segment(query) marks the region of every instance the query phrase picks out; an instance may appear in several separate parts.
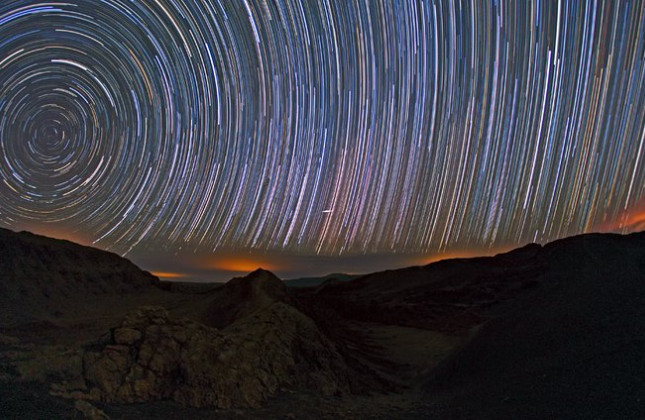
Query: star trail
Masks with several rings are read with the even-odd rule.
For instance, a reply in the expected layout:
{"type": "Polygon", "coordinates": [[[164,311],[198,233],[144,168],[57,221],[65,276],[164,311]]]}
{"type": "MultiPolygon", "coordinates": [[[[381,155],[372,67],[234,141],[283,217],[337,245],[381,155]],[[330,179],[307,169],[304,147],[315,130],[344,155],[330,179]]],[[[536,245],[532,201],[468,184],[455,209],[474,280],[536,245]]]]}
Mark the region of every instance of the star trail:
{"type": "Polygon", "coordinates": [[[599,230],[628,231],[642,227],[645,202],[645,3],[638,1],[468,1],[378,0],[371,1],[133,0],[71,0],[58,2],[14,0],[0,4],[0,226],[55,233],[144,261],[151,267],[164,255],[196,255],[206,268],[210,256],[224,255],[246,261],[249,254],[325,259],[362,256],[377,262],[383,254],[429,257],[459,250],[480,252],[599,230]]]}

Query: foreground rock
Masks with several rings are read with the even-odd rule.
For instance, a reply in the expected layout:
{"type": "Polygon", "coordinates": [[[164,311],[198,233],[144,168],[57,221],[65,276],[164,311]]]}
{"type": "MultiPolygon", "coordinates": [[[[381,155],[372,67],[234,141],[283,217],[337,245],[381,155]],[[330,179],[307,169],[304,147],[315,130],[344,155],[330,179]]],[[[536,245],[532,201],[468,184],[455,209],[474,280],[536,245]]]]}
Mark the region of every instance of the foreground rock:
{"type": "Polygon", "coordinates": [[[92,399],[108,402],[129,403],[168,399],[187,405],[198,407],[212,406],[220,408],[257,406],[263,401],[284,387],[308,388],[326,395],[346,393],[349,389],[347,367],[335,348],[318,330],[313,321],[287,304],[275,302],[237,321],[224,330],[218,330],[193,321],[171,319],[163,308],[145,307],[129,315],[98,344],[85,352],[83,360],[83,374],[92,399]]]}

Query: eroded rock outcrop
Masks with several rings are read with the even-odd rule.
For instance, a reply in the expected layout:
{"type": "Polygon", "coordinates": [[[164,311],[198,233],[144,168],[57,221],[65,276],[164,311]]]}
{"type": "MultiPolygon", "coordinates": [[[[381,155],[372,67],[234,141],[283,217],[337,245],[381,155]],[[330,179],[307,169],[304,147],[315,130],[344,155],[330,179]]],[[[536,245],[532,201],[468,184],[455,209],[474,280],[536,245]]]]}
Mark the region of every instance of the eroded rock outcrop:
{"type": "Polygon", "coordinates": [[[97,344],[87,349],[83,359],[83,376],[93,399],[109,402],[129,403],[168,399],[196,407],[213,406],[221,408],[236,406],[256,406],[283,387],[305,387],[327,395],[347,392],[349,388],[348,369],[332,343],[321,334],[312,320],[287,303],[264,301],[261,308],[238,320],[222,331],[193,321],[172,319],[164,308],[144,307],[129,315],[97,344]]]}
{"type": "Polygon", "coordinates": [[[164,287],[156,277],[140,269],[131,262],[115,254],[63,240],[50,238],[25,232],[18,233],[0,228],[0,326],[13,328],[21,324],[45,321],[49,322],[63,316],[77,317],[83,313],[78,304],[94,297],[117,296],[160,292],[164,287]]]}

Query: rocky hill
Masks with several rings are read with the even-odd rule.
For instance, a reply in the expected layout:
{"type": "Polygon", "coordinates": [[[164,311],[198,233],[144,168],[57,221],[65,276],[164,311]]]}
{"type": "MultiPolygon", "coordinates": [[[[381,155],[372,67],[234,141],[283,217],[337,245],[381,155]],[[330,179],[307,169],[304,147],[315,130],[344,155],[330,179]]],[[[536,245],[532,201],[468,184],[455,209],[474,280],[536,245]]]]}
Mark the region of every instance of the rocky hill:
{"type": "Polygon", "coordinates": [[[13,298],[22,298],[31,294],[64,294],[82,293],[99,294],[109,292],[124,292],[132,290],[140,290],[159,283],[158,279],[147,272],[143,271],[129,261],[115,254],[67,241],[50,238],[26,232],[17,233],[4,229],[0,229],[0,271],[4,279],[0,285],[4,293],[13,298]]]}
{"type": "Polygon", "coordinates": [[[540,245],[531,244],[510,252],[492,257],[446,260],[424,266],[384,271],[363,276],[349,282],[325,284],[317,288],[294,290],[294,294],[309,307],[324,307],[334,312],[345,319],[426,329],[453,334],[461,334],[503,311],[507,304],[529,294],[544,281],[548,268],[548,262],[540,245]]]}
{"type": "Polygon", "coordinates": [[[565,239],[546,245],[540,255],[548,264],[540,286],[531,297],[514,302],[503,317],[494,318],[484,325],[470,342],[443,362],[431,375],[425,386],[429,396],[442,402],[437,405],[437,417],[442,418],[492,418],[501,419],[530,418],[645,418],[645,366],[642,362],[645,347],[645,233],[639,233],[625,236],[601,234],[586,235],[565,239]]]}
{"type": "MultiPolygon", "coordinates": [[[[257,406],[283,388],[309,389],[321,395],[336,395],[349,393],[350,370],[332,342],[320,332],[314,321],[290,305],[284,284],[269,271],[259,270],[245,277],[232,280],[219,292],[218,299],[229,304],[225,310],[230,313],[225,322],[216,316],[214,321],[223,329],[186,319],[172,319],[164,308],[144,307],[129,315],[100,342],[92,346],[84,353],[83,366],[84,378],[90,391],[88,397],[99,401],[125,403],[170,399],[189,406],[229,408],[234,407],[257,406]]],[[[222,308],[211,307],[214,313],[222,312],[222,308]]]]}
{"type": "Polygon", "coordinates": [[[18,233],[0,228],[0,316],[2,324],[52,315],[58,312],[72,300],[84,300],[90,297],[110,294],[120,295],[147,290],[161,286],[159,280],[147,272],[143,271],[129,261],[115,254],[65,241],[24,232],[18,233]]]}

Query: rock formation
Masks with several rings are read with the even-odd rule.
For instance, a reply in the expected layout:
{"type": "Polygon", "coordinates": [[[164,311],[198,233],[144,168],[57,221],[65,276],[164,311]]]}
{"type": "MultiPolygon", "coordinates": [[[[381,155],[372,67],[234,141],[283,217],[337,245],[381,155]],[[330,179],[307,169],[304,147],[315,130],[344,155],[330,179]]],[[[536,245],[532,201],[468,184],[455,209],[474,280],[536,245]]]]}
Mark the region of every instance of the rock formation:
{"type": "Polygon", "coordinates": [[[333,345],[318,329],[313,321],[289,304],[276,299],[281,297],[282,283],[269,272],[256,272],[244,279],[238,279],[230,286],[237,289],[249,287],[251,292],[237,313],[235,321],[222,330],[186,319],[180,320],[171,318],[165,309],[157,307],[144,307],[129,315],[97,344],[86,349],[83,360],[83,375],[92,398],[107,402],[131,403],[165,399],[171,399],[186,405],[199,407],[210,406],[222,408],[256,406],[283,388],[293,387],[310,389],[325,395],[343,394],[349,390],[349,376],[346,364],[333,345]]]}
{"type": "Polygon", "coordinates": [[[5,229],[0,229],[0,324],[12,324],[27,320],[47,318],[66,306],[65,300],[85,300],[89,297],[102,296],[107,294],[120,295],[145,291],[160,286],[159,280],[151,274],[140,269],[129,261],[115,254],[89,247],[82,246],[68,241],[50,238],[25,232],[16,233],[5,229]]]}

